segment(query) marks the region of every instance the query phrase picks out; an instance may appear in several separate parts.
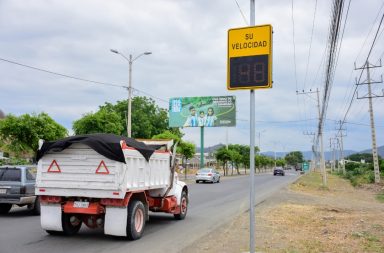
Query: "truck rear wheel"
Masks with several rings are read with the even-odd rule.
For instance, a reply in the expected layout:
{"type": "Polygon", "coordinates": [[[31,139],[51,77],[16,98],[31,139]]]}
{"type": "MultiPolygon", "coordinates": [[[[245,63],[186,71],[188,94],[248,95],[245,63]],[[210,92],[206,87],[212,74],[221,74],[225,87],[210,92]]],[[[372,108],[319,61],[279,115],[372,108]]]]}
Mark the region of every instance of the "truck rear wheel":
{"type": "Polygon", "coordinates": [[[10,210],[12,208],[12,204],[8,204],[5,203],[1,204],[0,205],[0,214],[7,214],[10,210]]]}
{"type": "Polygon", "coordinates": [[[80,229],[82,224],[82,221],[78,219],[73,214],[69,214],[63,213],[62,216],[62,223],[63,233],[66,235],[73,235],[77,233],[80,229]]]}
{"type": "Polygon", "coordinates": [[[186,216],[188,209],[188,197],[186,192],[184,190],[181,195],[180,206],[180,213],[178,214],[174,214],[175,219],[179,220],[183,220],[186,216]]]}
{"type": "Polygon", "coordinates": [[[128,239],[133,240],[139,239],[142,235],[144,230],[146,218],[146,214],[144,205],[141,201],[137,200],[133,200],[129,203],[128,208],[127,229],[127,235],[128,239]]]}

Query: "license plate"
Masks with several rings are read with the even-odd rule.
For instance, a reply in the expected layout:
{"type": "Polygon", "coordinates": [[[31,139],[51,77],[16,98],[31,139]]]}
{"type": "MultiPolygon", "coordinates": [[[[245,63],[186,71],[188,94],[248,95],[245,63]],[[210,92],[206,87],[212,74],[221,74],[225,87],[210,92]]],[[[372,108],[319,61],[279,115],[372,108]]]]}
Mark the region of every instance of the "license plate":
{"type": "Polygon", "coordinates": [[[0,194],[6,194],[7,190],[8,189],[0,189],[0,194]]]}
{"type": "Polygon", "coordinates": [[[78,208],[88,208],[89,206],[89,202],[75,201],[73,205],[73,207],[78,208]]]}

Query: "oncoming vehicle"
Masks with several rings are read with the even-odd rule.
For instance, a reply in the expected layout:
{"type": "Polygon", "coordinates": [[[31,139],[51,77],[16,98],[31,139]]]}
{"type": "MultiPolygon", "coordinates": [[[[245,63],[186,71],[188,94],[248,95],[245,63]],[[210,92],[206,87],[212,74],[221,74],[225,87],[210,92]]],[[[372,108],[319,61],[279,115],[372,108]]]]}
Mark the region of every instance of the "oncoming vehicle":
{"type": "Polygon", "coordinates": [[[285,173],[282,167],[275,167],[273,172],[274,176],[278,175],[285,176],[285,173]]]}
{"type": "Polygon", "coordinates": [[[35,181],[36,168],[29,166],[10,166],[0,166],[0,214],[5,214],[9,212],[13,205],[22,206],[28,206],[28,209],[32,210],[34,214],[40,214],[40,204],[39,200],[35,194],[35,181]]]}
{"type": "Polygon", "coordinates": [[[198,170],[196,174],[196,183],[203,182],[208,182],[215,183],[215,182],[219,183],[220,181],[220,173],[215,170],[216,169],[208,168],[203,168],[199,170],[198,170]]]}

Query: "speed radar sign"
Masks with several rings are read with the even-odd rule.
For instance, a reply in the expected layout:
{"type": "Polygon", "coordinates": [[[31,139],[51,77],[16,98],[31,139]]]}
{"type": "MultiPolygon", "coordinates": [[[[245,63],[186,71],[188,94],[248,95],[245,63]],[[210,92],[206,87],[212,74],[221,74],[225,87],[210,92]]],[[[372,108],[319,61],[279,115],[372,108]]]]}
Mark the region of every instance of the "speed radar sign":
{"type": "Polygon", "coordinates": [[[272,25],[261,25],[263,26],[258,26],[230,29],[228,32],[228,48],[227,71],[227,88],[230,90],[245,89],[251,89],[272,88],[272,25]]]}

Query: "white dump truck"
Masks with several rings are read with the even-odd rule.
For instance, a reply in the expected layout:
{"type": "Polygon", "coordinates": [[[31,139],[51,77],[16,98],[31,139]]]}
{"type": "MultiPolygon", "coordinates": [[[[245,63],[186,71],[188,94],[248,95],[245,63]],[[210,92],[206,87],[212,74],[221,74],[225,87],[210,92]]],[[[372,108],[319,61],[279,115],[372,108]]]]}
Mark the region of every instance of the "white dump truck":
{"type": "Polygon", "coordinates": [[[41,208],[41,227],[50,234],[59,234],[72,235],[78,232],[83,223],[90,228],[104,228],[104,234],[125,237],[132,240],[139,239],[142,235],[146,222],[149,218],[149,211],[171,213],[178,220],[184,219],[187,213],[188,205],[188,189],[185,183],[179,180],[174,170],[174,158],[175,152],[170,151],[174,141],[159,141],[145,140],[140,142],[133,139],[109,134],[92,134],[75,136],[52,142],[46,142],[40,141],[37,156],[38,163],[35,193],[39,196],[41,208]]]}

